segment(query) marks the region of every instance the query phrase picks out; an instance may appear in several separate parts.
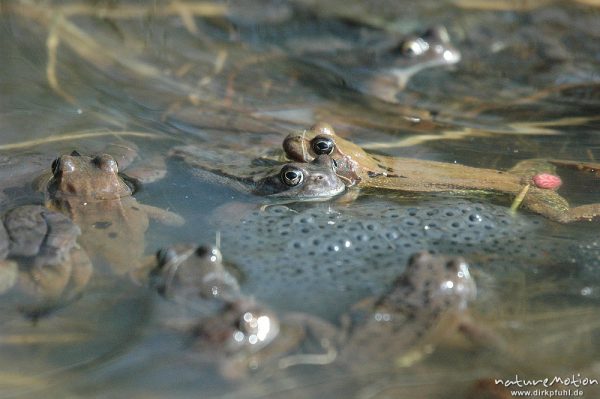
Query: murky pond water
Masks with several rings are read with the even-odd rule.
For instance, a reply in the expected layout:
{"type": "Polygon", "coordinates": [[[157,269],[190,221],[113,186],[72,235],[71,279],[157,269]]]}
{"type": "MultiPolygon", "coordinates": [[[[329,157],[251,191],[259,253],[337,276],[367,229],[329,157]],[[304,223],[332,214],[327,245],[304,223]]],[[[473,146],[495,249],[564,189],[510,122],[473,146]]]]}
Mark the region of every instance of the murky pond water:
{"type": "MultiPolygon", "coordinates": [[[[72,260],[48,274],[35,274],[38,262],[50,262],[47,236],[37,257],[10,254],[0,265],[0,398],[39,397],[170,397],[509,398],[512,394],[494,379],[530,381],[558,377],[576,380],[525,389],[582,391],[585,397],[598,396],[600,373],[600,244],[598,220],[563,224],[524,209],[509,210],[517,193],[507,186],[492,193],[460,189],[426,194],[372,188],[347,190],[354,194],[319,202],[278,201],[255,194],[254,170],[281,164],[283,138],[325,120],[338,134],[380,157],[393,156],[507,171],[520,161],[541,158],[587,162],[592,167],[558,167],[563,184],[557,192],[575,206],[600,203],[600,179],[594,163],[600,158],[600,5],[591,0],[570,2],[486,0],[424,1],[372,1],[148,2],[137,1],[43,2],[15,1],[0,2],[0,163],[2,215],[19,205],[45,205],[69,215],[80,230],[76,240],[51,244],[85,250],[93,267],[89,280],[81,276],[84,262],[72,260]],[[230,353],[220,340],[209,341],[201,332],[224,318],[230,304],[212,314],[162,296],[144,278],[157,250],[179,243],[218,244],[227,268],[238,279],[243,296],[268,307],[281,322],[278,343],[268,356],[230,353]],[[421,278],[413,254],[426,250],[437,256],[463,257],[470,267],[466,283],[438,278],[434,266],[421,278]],[[134,193],[106,200],[100,187],[115,187],[95,169],[111,170],[110,163],[85,156],[105,152],[115,156],[134,193]],[[400,312],[366,314],[379,322],[399,317],[395,330],[357,328],[370,298],[386,305],[390,294],[404,306],[400,312]],[[49,170],[87,169],[83,180],[48,184],[49,170]],[[68,268],[65,292],[45,303],[19,284],[48,293],[68,268]],[[454,290],[460,295],[458,311],[435,295],[454,290]],[[72,202],[84,189],[96,193],[93,202],[72,202]],[[177,147],[197,151],[196,160],[177,155],[177,147]],[[435,59],[418,59],[419,53],[442,48],[435,59]],[[399,285],[410,283],[413,291],[393,291],[399,285]],[[52,161],[75,150],[81,155],[52,161]]],[[[5,241],[42,219],[49,230],[63,226],[43,212],[38,217],[17,219],[5,241]]],[[[419,184],[433,181],[426,169],[419,184]]]]}

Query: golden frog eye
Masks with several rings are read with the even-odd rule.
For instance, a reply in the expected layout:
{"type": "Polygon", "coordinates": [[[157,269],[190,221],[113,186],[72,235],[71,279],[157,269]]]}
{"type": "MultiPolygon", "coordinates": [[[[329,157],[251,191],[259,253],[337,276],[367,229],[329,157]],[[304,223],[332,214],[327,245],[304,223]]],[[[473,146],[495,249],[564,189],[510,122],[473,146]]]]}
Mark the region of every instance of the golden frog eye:
{"type": "Polygon", "coordinates": [[[221,252],[218,248],[201,245],[196,249],[195,253],[197,257],[203,258],[213,263],[220,263],[222,260],[222,256],[221,252]]]}
{"type": "Polygon", "coordinates": [[[421,38],[417,38],[415,39],[410,39],[403,42],[400,47],[402,54],[412,57],[421,55],[426,52],[429,48],[429,43],[421,38]]]}
{"type": "Polygon", "coordinates": [[[288,186],[293,187],[299,185],[303,180],[303,172],[299,169],[292,167],[284,167],[282,170],[280,175],[282,182],[288,186]]]}
{"type": "Polygon", "coordinates": [[[311,145],[314,152],[318,155],[329,155],[334,151],[335,144],[332,138],[326,137],[315,137],[312,141],[311,145]]]}

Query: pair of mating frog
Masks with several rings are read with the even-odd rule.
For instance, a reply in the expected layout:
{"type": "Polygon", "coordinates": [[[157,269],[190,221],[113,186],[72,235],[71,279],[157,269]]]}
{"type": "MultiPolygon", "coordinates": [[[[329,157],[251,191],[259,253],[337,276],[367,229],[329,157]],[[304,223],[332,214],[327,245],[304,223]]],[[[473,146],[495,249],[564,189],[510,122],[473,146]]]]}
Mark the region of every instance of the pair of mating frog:
{"type": "Polygon", "coordinates": [[[283,148],[287,157],[296,162],[283,164],[273,161],[270,166],[265,166],[267,159],[255,160],[251,163],[233,165],[222,162],[228,157],[235,158],[235,154],[222,153],[222,158],[206,157],[204,148],[192,145],[176,147],[171,150],[171,155],[184,161],[195,170],[207,171],[243,183],[243,187],[251,193],[277,199],[313,201],[326,200],[350,190],[355,192],[356,188],[372,188],[392,190],[408,193],[424,193],[441,192],[461,194],[478,193],[504,194],[515,204],[520,205],[551,220],[564,223],[600,218],[600,203],[594,203],[571,207],[566,199],[556,192],[562,181],[556,173],[557,167],[570,168],[592,174],[596,179],[600,174],[600,163],[547,159],[531,159],[521,161],[508,171],[472,167],[456,164],[407,158],[385,156],[366,152],[359,146],[337,135],[329,124],[320,122],[304,132],[288,134],[283,143],[283,148]]]}

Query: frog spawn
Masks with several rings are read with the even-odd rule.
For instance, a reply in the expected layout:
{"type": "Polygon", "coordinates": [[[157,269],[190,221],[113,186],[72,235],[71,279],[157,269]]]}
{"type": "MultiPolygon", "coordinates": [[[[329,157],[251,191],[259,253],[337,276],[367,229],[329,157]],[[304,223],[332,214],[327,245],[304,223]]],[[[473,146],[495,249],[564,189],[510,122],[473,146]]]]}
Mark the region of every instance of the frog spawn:
{"type": "Polygon", "coordinates": [[[511,267],[513,262],[520,261],[528,268],[535,268],[530,259],[533,255],[542,264],[553,251],[545,243],[532,240],[530,232],[543,226],[543,219],[536,217],[526,218],[513,215],[504,207],[458,199],[438,200],[421,203],[418,208],[380,200],[356,203],[349,207],[329,206],[292,209],[282,206],[273,206],[251,213],[234,229],[222,227],[222,247],[231,261],[236,263],[248,277],[244,288],[256,294],[257,298],[285,310],[309,310],[317,315],[333,320],[353,303],[367,296],[380,294],[396,276],[402,273],[410,255],[421,250],[452,255],[467,255],[472,259],[482,256],[488,268],[498,273],[511,267]]]}

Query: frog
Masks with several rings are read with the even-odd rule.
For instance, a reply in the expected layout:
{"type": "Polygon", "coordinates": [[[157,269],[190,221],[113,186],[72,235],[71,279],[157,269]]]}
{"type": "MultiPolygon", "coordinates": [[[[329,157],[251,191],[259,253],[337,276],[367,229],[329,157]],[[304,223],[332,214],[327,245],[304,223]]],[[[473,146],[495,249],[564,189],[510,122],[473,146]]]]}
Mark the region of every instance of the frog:
{"type": "Polygon", "coordinates": [[[159,250],[153,260],[149,278],[150,284],[164,297],[179,303],[190,305],[208,302],[213,299],[220,301],[233,301],[241,296],[238,279],[224,263],[222,253],[216,246],[200,245],[186,243],[184,244],[176,244],[159,250]]]}
{"type": "Polygon", "coordinates": [[[283,315],[277,313],[268,306],[248,296],[242,296],[237,301],[227,302],[222,312],[218,313],[195,324],[191,331],[193,339],[193,348],[202,358],[213,362],[217,358],[217,365],[220,375],[229,380],[239,380],[248,377],[251,372],[265,371],[272,366],[276,368],[287,368],[294,365],[311,363],[324,364],[333,360],[336,352],[333,344],[336,330],[329,322],[314,316],[297,312],[289,312],[283,315]],[[303,346],[310,346],[311,354],[299,352],[303,346]],[[309,341],[313,345],[306,345],[309,341]]]}
{"type": "Polygon", "coordinates": [[[434,26],[419,34],[414,33],[400,39],[392,38],[358,53],[356,49],[348,52],[336,51],[334,56],[328,58],[322,54],[305,55],[304,60],[330,71],[341,78],[346,85],[360,92],[390,103],[398,103],[397,93],[404,90],[412,76],[427,68],[453,65],[459,62],[461,58],[461,53],[451,42],[447,29],[443,26],[434,26]]]}
{"type": "MultiPolygon", "coordinates": [[[[0,207],[5,210],[20,205],[38,203],[43,201],[42,193],[51,175],[47,170],[56,157],[54,151],[34,149],[16,153],[0,152],[0,207]]],[[[138,147],[131,141],[121,140],[105,144],[102,151],[112,154],[121,169],[127,172],[121,176],[133,187],[137,187],[160,180],[166,175],[166,166],[164,157],[152,156],[140,161],[138,155],[138,147]]]]}
{"type": "Polygon", "coordinates": [[[319,122],[308,130],[298,133],[291,133],[284,139],[283,146],[286,155],[292,160],[299,162],[311,162],[315,157],[324,154],[330,155],[336,163],[336,172],[344,181],[347,186],[368,187],[394,190],[413,193],[427,193],[440,192],[466,194],[478,192],[482,193],[503,194],[516,199],[513,203],[519,205],[520,200],[526,209],[560,223],[569,223],[579,221],[589,221],[600,217],[600,204],[594,203],[571,207],[566,199],[551,188],[557,188],[558,184],[544,185],[549,176],[552,182],[561,180],[556,175],[556,167],[570,168],[583,172],[588,172],[597,177],[600,173],[600,163],[547,159],[532,159],[520,161],[513,167],[506,171],[466,166],[458,164],[399,157],[393,157],[368,153],[356,144],[337,135],[332,126],[324,122],[319,122]]]}
{"type": "Polygon", "coordinates": [[[472,321],[469,315],[469,303],[476,299],[477,287],[464,257],[454,256],[434,255],[426,251],[421,251],[411,255],[404,272],[393,281],[389,289],[376,298],[367,298],[354,305],[346,315],[342,316],[341,324],[343,333],[340,343],[338,362],[351,367],[368,367],[369,364],[379,366],[388,363],[398,366],[409,366],[431,351],[434,346],[452,333],[461,332],[474,341],[479,341],[479,337],[489,334],[472,321]]]}
{"type": "Polygon", "coordinates": [[[292,350],[298,345],[308,326],[315,325],[321,326],[327,324],[311,316],[291,313],[279,317],[270,307],[241,292],[238,280],[240,274],[225,263],[219,249],[215,246],[186,243],[173,245],[160,249],[151,263],[148,275],[148,284],[167,300],[186,308],[178,318],[173,317],[173,310],[169,310],[168,323],[169,327],[185,331],[192,337],[192,344],[200,358],[216,362],[221,375],[228,379],[235,380],[245,377],[251,369],[255,369],[292,350]]]}
{"type": "Polygon", "coordinates": [[[302,364],[325,365],[334,363],[344,369],[359,369],[364,371],[364,367],[379,366],[385,363],[397,366],[409,366],[430,352],[447,335],[458,332],[476,341],[493,336],[482,333],[468,315],[468,304],[476,298],[476,285],[464,258],[434,255],[422,250],[411,257],[405,270],[391,284],[389,289],[378,296],[366,298],[350,308],[337,325],[313,315],[299,312],[276,313],[265,305],[248,296],[241,296],[233,301],[228,301],[222,311],[200,320],[191,329],[193,346],[203,359],[217,360],[221,374],[229,379],[244,378],[249,372],[275,363],[280,370],[302,364]]]}
{"type": "Polygon", "coordinates": [[[81,228],[80,244],[94,258],[106,262],[118,276],[133,272],[142,265],[144,250],[144,235],[149,226],[149,220],[153,219],[167,225],[178,226],[184,223],[183,218],[175,213],[152,206],[140,203],[133,197],[134,190],[125,177],[119,173],[119,167],[114,157],[106,153],[90,156],[82,155],[75,150],[71,154],[58,157],[52,162],[50,177],[41,181],[45,197],[45,204],[48,209],[60,212],[66,215],[81,228]]]}
{"type": "Polygon", "coordinates": [[[2,266],[0,293],[16,292],[18,305],[26,314],[33,316],[42,314],[57,306],[68,303],[78,297],[87,285],[92,275],[92,266],[89,257],[77,242],[81,232],[78,226],[62,213],[52,211],[40,205],[23,205],[10,210],[3,216],[0,231],[2,266]]]}
{"type": "Polygon", "coordinates": [[[315,157],[311,162],[297,162],[287,163],[272,159],[259,157],[252,159],[242,158],[238,152],[221,149],[211,149],[194,145],[176,146],[169,153],[172,158],[183,160],[185,164],[191,167],[191,172],[195,175],[229,185],[241,192],[264,197],[274,201],[324,201],[337,196],[345,191],[345,185],[336,173],[334,160],[328,155],[315,157]]]}

